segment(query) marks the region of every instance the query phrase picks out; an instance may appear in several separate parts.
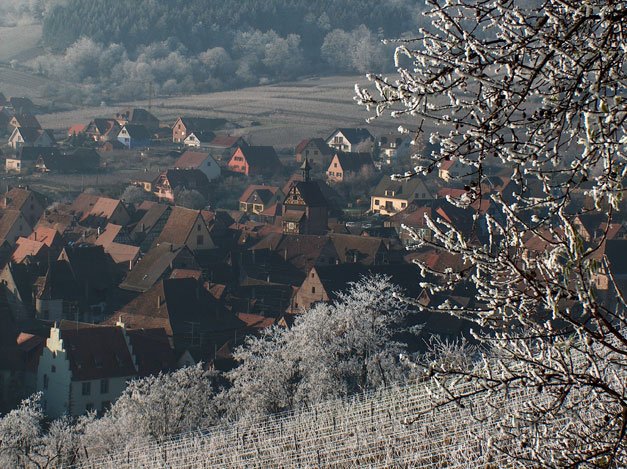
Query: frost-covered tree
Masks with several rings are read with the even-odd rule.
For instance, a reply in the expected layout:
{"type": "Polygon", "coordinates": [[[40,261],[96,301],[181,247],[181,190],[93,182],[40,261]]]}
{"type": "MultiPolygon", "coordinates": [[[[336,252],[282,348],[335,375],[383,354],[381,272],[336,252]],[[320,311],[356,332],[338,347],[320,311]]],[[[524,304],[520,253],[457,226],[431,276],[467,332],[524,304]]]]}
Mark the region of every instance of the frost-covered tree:
{"type": "Polygon", "coordinates": [[[196,210],[205,208],[207,202],[204,196],[198,191],[193,189],[189,190],[185,189],[182,189],[175,194],[175,201],[176,205],[196,210]]]}
{"type": "Polygon", "coordinates": [[[156,200],[156,197],[153,193],[145,191],[144,189],[138,186],[133,185],[129,185],[123,192],[120,197],[120,199],[127,203],[134,204],[140,204],[144,201],[149,200],[156,200]]]}
{"type": "Polygon", "coordinates": [[[625,2],[556,0],[523,1],[511,0],[429,0],[431,27],[420,29],[415,38],[399,41],[396,50],[397,78],[369,75],[376,88],[356,88],[359,102],[380,115],[389,114],[402,120],[403,130],[417,135],[432,123],[440,127],[430,138],[441,148],[401,177],[430,173],[444,161],[454,159],[467,168],[466,195],[450,202],[464,207],[481,198],[489,198],[494,210],[483,216],[490,237],[478,243],[442,220],[429,220],[432,240],[415,233],[417,244],[440,247],[465,258],[464,270],[437,272],[439,282],[424,285],[429,291],[445,293],[461,282],[471,281],[477,290],[478,307],[472,310],[455,308],[445,300],[436,308],[476,321],[486,333],[476,334],[488,350],[475,368],[434,365],[431,371],[443,390],[438,402],[465,401],[467,396],[486,395],[496,411],[503,396],[530,393],[523,406],[512,410],[489,442],[503,456],[519,463],[548,467],[579,466],[624,467],[627,463],[627,344],[625,299],[602,254],[610,224],[618,221],[626,169],[626,32],[627,8],[625,2]],[[508,169],[514,189],[511,194],[486,193],[486,166],[496,161],[508,169]],[[586,241],[577,224],[577,217],[590,213],[602,215],[602,234],[586,241]],[[544,249],[530,250],[528,240],[540,241],[544,249]],[[607,294],[597,281],[600,277],[609,280],[607,294]],[[472,386],[459,386],[460,380],[470,382],[472,386]],[[579,203],[582,195],[591,203],[579,203]]]}
{"type": "Polygon", "coordinates": [[[161,441],[173,435],[215,424],[218,415],[214,399],[217,389],[217,383],[215,374],[204,369],[202,363],[192,367],[188,367],[169,373],[165,373],[131,381],[123,393],[103,418],[93,423],[92,433],[116,435],[121,438],[116,445],[128,438],[144,437],[152,440],[161,441]]]}
{"type": "Polygon", "coordinates": [[[63,417],[52,422],[48,426],[44,432],[44,414],[41,407],[41,394],[35,394],[21,403],[19,407],[0,418],[0,467],[65,467],[74,463],[81,448],[81,437],[86,425],[93,421],[94,415],[90,414],[82,417],[74,421],[68,417],[63,417]]]}
{"type": "Polygon", "coordinates": [[[374,275],[354,283],[332,303],[317,304],[299,316],[290,331],[276,327],[260,337],[249,338],[244,347],[239,348],[233,356],[241,365],[228,374],[233,385],[227,398],[236,408],[234,414],[242,413],[256,415],[291,409],[336,397],[341,397],[400,381],[405,366],[399,362],[398,357],[404,346],[394,340],[394,334],[409,308],[400,289],[391,283],[389,277],[374,275]]]}

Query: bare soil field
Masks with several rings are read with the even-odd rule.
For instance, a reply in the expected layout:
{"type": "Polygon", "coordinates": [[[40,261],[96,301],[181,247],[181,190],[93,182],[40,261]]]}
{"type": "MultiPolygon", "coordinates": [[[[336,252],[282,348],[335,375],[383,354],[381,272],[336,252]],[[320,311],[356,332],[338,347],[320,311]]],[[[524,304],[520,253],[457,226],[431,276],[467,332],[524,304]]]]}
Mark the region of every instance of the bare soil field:
{"type": "MultiPolygon", "coordinates": [[[[326,136],[336,126],[366,126],[365,119],[370,115],[353,101],[355,83],[365,83],[366,79],[361,76],[333,76],[335,77],[310,78],[295,82],[276,84],[223,92],[175,97],[154,98],[151,111],[165,123],[170,124],[180,115],[197,116],[224,117],[243,126],[232,133],[247,136],[254,145],[274,145],[279,148],[292,147],[305,137],[326,136]]],[[[39,120],[45,128],[64,129],[76,123],[85,123],[95,117],[113,115],[122,108],[129,106],[149,107],[147,100],[118,104],[114,106],[82,108],[74,111],[40,115],[39,120]]],[[[374,130],[395,128],[399,124],[389,119],[369,126],[374,130]]]]}

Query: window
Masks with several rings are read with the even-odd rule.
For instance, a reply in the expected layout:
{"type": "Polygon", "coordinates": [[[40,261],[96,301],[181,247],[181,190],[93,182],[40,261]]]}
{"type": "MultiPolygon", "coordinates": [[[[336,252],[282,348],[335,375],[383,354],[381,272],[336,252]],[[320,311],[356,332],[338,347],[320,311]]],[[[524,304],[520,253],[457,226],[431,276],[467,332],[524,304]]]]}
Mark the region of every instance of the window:
{"type": "Polygon", "coordinates": [[[48,389],[49,381],[48,375],[46,374],[44,374],[43,379],[43,389],[48,389]]]}
{"type": "Polygon", "coordinates": [[[203,235],[198,235],[197,238],[196,243],[197,245],[201,245],[204,244],[204,239],[203,235]]]}
{"type": "Polygon", "coordinates": [[[100,393],[103,394],[107,394],[109,391],[109,383],[108,379],[101,379],[100,382],[100,393]]]}
{"type": "Polygon", "coordinates": [[[337,168],[338,166],[338,164],[336,163],[334,163],[334,168],[337,168]]]}
{"type": "Polygon", "coordinates": [[[315,154],[316,156],[320,153],[319,152],[318,150],[314,150],[313,154],[314,152],[314,156],[315,154]]]}
{"type": "Polygon", "coordinates": [[[404,208],[408,205],[404,202],[401,203],[401,208],[404,208]]]}
{"type": "Polygon", "coordinates": [[[314,275],[315,276],[313,272],[311,274],[312,279],[313,277],[314,279],[314,275]]]}
{"type": "Polygon", "coordinates": [[[197,231],[200,231],[201,230],[201,226],[199,223],[197,226],[197,231]]]}
{"type": "Polygon", "coordinates": [[[341,172],[337,172],[339,173],[336,173],[336,176],[341,178],[342,177],[342,173],[341,172]]]}
{"type": "Polygon", "coordinates": [[[56,372],[56,367],[57,366],[53,365],[51,367],[51,372],[54,373],[56,372]]]}
{"type": "Polygon", "coordinates": [[[89,382],[83,382],[82,385],[82,394],[83,396],[87,396],[91,394],[91,383],[89,382]]]}
{"type": "Polygon", "coordinates": [[[379,206],[380,205],[380,201],[379,199],[375,199],[374,204],[375,206],[379,206]]]}
{"type": "Polygon", "coordinates": [[[330,171],[329,174],[330,176],[334,176],[336,174],[334,172],[330,171]]]}
{"type": "Polygon", "coordinates": [[[315,293],[316,291],[316,290],[315,286],[312,286],[311,291],[311,293],[315,293]]]}

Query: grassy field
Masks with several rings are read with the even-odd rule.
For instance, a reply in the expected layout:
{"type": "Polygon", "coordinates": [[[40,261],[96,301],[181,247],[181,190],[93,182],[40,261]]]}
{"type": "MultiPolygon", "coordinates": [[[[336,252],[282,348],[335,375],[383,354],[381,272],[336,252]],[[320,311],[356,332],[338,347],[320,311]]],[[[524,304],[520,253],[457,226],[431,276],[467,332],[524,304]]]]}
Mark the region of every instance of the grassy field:
{"type": "MultiPolygon", "coordinates": [[[[292,147],[305,137],[326,136],[336,126],[366,126],[365,120],[369,114],[353,100],[355,83],[365,83],[365,79],[360,76],[333,76],[335,77],[310,78],[299,81],[222,92],[176,97],[153,99],[152,112],[164,122],[171,124],[179,115],[223,117],[238,123],[243,127],[233,132],[247,136],[251,143],[259,145],[274,145],[279,148],[292,147]]],[[[116,111],[126,106],[148,106],[148,101],[138,101],[114,106],[85,108],[73,111],[41,115],[39,119],[45,128],[63,129],[77,123],[85,123],[95,117],[114,115],[116,111]]],[[[388,120],[369,126],[374,132],[397,127],[398,123],[388,120]]]]}
{"type": "Polygon", "coordinates": [[[21,62],[31,59],[33,56],[33,50],[39,50],[38,47],[42,32],[42,24],[19,24],[21,25],[10,27],[0,27],[0,62],[7,62],[14,60],[21,62]]]}

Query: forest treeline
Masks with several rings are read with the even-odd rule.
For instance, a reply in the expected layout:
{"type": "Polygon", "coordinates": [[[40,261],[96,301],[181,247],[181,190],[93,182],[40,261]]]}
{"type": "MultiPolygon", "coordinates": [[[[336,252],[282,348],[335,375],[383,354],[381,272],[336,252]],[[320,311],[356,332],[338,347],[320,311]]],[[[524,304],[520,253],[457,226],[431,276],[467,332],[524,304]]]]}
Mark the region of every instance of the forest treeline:
{"type": "Polygon", "coordinates": [[[155,92],[163,95],[228,89],[297,78],[302,76],[361,72],[392,69],[390,47],[382,44],[381,39],[401,37],[416,31],[416,25],[421,23],[422,2],[415,0],[324,0],[313,2],[302,0],[226,0],[218,3],[201,0],[172,1],[138,0],[131,2],[119,0],[68,0],[50,5],[43,10],[43,43],[56,54],[39,57],[33,65],[39,73],[91,85],[88,96],[106,95],[114,99],[145,96],[150,82],[155,92]]]}

